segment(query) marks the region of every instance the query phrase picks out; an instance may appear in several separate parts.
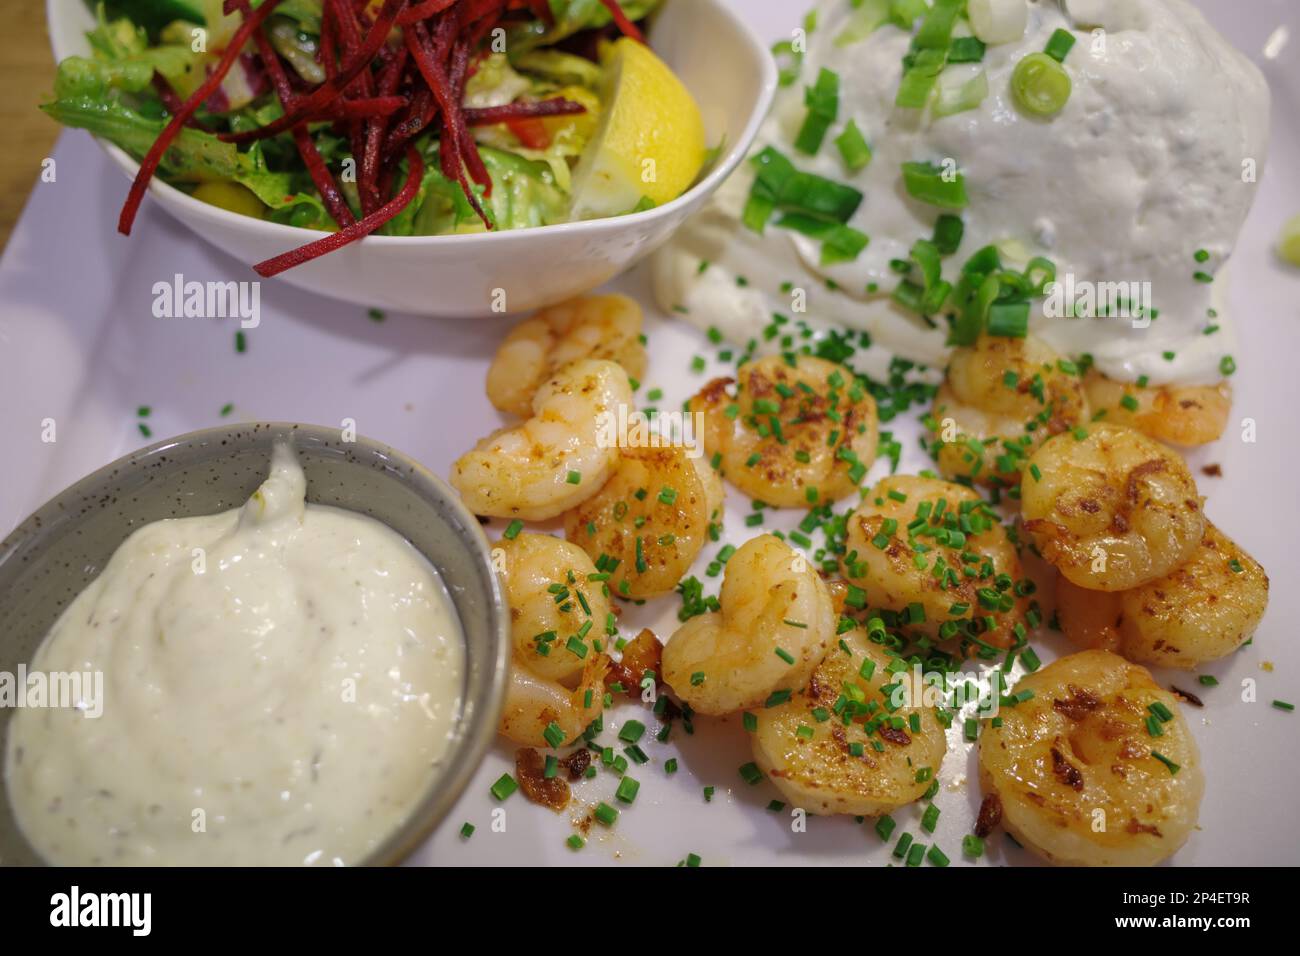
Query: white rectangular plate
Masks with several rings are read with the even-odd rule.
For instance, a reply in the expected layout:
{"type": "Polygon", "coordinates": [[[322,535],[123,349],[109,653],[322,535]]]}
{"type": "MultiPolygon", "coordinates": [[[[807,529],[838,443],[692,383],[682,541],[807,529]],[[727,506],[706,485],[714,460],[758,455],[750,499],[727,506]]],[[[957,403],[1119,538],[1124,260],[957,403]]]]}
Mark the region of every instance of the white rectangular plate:
{"type": "MultiPolygon", "coordinates": [[[[261,325],[247,332],[247,353],[234,351],[237,320],[158,319],[151,312],[154,284],[178,273],[198,281],[252,277],[148,204],[130,240],[115,234],[116,217],[128,183],[84,133],[65,133],[55,153],[57,180],[38,184],[0,265],[0,432],[7,442],[0,488],[0,526],[7,530],[54,492],[147,440],[138,430],[137,407],[151,406],[148,425],[157,438],[217,424],[228,402],[234,419],[299,421],[341,426],[350,418],[361,433],[403,449],[445,477],[454,458],[501,422],[483,395],[483,373],[507,323],[442,323],[398,314],[374,323],[363,310],[269,282],[262,284],[261,325]],[[41,441],[45,420],[55,422],[57,441],[41,441]]],[[[1241,338],[1233,420],[1223,441],[1192,456],[1193,466],[1218,462],[1223,478],[1198,477],[1210,516],[1273,573],[1269,611],[1252,645],[1202,671],[1219,677],[1218,688],[1202,688],[1184,672],[1156,676],[1202,694],[1206,707],[1185,709],[1204,756],[1207,786],[1199,830],[1173,860],[1179,864],[1294,864],[1300,861],[1300,818],[1291,804],[1300,775],[1294,742],[1300,716],[1273,709],[1270,700],[1300,698],[1300,646],[1291,628],[1300,615],[1300,590],[1288,579],[1300,527],[1294,484],[1300,463],[1295,360],[1300,354],[1300,271],[1281,265],[1270,249],[1285,219],[1300,212],[1300,62],[1300,12],[1290,0],[1252,0],[1251,4],[1203,3],[1213,22],[1264,69],[1273,90],[1273,142],[1261,192],[1234,255],[1229,295],[1241,338]],[[1280,28],[1290,36],[1273,58],[1262,51],[1280,28]],[[1241,440],[1248,419],[1258,440],[1241,440]]],[[[673,864],[696,852],[706,864],[884,864],[889,854],[871,829],[848,818],[810,818],[806,832],[792,832],[790,816],[765,809],[778,794],[768,785],[745,785],[736,769],[753,758],[739,720],[698,720],[692,738],[676,727],[670,744],[645,743],[652,763],[629,771],[642,782],[639,798],[611,830],[594,827],[588,847],[576,853],[565,846],[571,822],[599,800],[612,801],[616,778],[607,772],[577,787],[575,805],[562,817],[516,796],[498,806],[487,789],[513,763],[511,746],[497,744],[447,821],[411,862],[449,864],[673,864]],[[681,768],[670,778],[662,764],[673,755],[681,768]],[[466,820],[478,828],[469,841],[458,836],[466,820]],[[701,796],[705,785],[717,787],[711,804],[701,796]]],[[[653,310],[643,268],[614,283],[646,304],[651,363],[644,387],[664,389],[663,408],[674,408],[721,366],[700,375],[688,371],[692,356],[714,354],[698,332],[653,310]]],[[[956,863],[979,801],[972,747],[954,735],[942,770],[936,842],[956,863]]],[[[783,0],[731,0],[770,39],[788,36],[798,17],[783,0]]],[[[675,624],[675,599],[624,616],[625,634],[644,622],[666,638],[675,624]]],[[[918,425],[911,416],[891,424],[905,442],[904,473],[927,466],[915,442],[918,425]]],[[[987,863],[1032,863],[1034,859],[1002,839],[991,841],[987,863]]],[[[725,541],[743,542],[746,502],[732,492],[725,541]]],[[[643,708],[622,704],[605,721],[610,740],[627,718],[647,716],[643,708]]],[[[1058,638],[1046,633],[1036,643],[1045,661],[1065,650],[1058,638]]],[[[895,814],[901,827],[918,833],[919,804],[895,814]]],[[[695,573],[716,553],[708,547],[695,573]]]]}

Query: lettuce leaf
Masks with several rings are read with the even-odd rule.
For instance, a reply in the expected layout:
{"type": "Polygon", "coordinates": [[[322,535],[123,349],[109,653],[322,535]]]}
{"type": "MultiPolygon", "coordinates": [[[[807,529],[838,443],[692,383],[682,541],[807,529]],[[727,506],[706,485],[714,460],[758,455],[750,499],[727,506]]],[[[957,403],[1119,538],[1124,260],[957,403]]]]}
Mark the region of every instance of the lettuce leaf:
{"type": "MultiPolygon", "coordinates": [[[[510,37],[508,48],[513,53],[522,53],[543,46],[553,45],[583,30],[604,27],[612,23],[612,16],[600,0],[549,0],[555,24],[548,28],[538,20],[531,20],[515,30],[510,37]]],[[[635,21],[649,14],[660,4],[660,0],[622,0],[621,6],[629,18],[635,21]]]]}
{"type": "MultiPolygon", "coordinates": [[[[260,143],[242,154],[237,147],[201,130],[184,127],[160,161],[159,171],[168,182],[191,183],[219,180],[235,182],[248,188],[270,209],[269,219],[310,228],[327,228],[331,221],[320,200],[295,174],[271,171],[266,165],[260,143]]],[[[84,129],[119,146],[138,160],[144,156],[165,126],[164,119],[145,116],[104,92],[99,96],[84,95],[59,98],[42,105],[42,110],[63,125],[84,129]]]]}

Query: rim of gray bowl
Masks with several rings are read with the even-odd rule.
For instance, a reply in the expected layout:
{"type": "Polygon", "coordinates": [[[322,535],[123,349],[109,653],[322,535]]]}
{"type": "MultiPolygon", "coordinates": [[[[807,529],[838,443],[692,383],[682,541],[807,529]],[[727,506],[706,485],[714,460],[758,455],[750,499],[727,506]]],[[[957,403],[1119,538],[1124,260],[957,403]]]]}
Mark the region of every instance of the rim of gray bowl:
{"type": "MultiPolygon", "coordinates": [[[[463,792],[495,736],[505,694],[510,654],[510,628],[500,583],[491,565],[491,546],[478,519],[465,507],[458,494],[442,479],[413,458],[379,442],[358,435],[354,441],[343,442],[338,428],[287,422],[254,422],[212,427],[161,440],[123,456],[88,475],[51,497],[0,541],[0,610],[9,603],[10,590],[34,567],[28,566],[50,543],[75,529],[87,503],[101,499],[107,487],[134,472],[147,476],[149,470],[172,465],[167,457],[181,449],[199,453],[190,467],[235,451],[255,451],[264,446],[268,466],[273,442],[290,438],[308,475],[308,501],[312,500],[312,458],[332,458],[339,462],[373,469],[409,488],[444,524],[453,527],[489,600],[487,630],[496,646],[473,684],[474,667],[466,667],[465,695],[454,741],[442,769],[400,827],[357,864],[362,865],[391,865],[401,862],[426,840],[463,792]]],[[[109,554],[134,530],[146,522],[127,522],[109,554]]],[[[439,564],[402,529],[389,524],[433,564],[439,564]]],[[[212,513],[197,505],[193,514],[212,513]]],[[[101,563],[89,580],[103,570],[101,563]]],[[[448,587],[454,604],[458,596],[448,587]]]]}

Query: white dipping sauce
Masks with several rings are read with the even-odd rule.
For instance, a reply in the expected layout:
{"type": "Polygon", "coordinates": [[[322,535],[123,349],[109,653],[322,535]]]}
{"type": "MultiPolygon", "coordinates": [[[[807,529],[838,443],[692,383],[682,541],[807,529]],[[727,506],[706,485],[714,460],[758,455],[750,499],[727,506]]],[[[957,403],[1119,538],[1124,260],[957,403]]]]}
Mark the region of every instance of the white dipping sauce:
{"type": "Polygon", "coordinates": [[[465,643],[453,607],[436,570],[397,532],[359,513],[305,503],[306,478],[290,448],[276,446],[269,478],[242,508],[211,516],[157,521],[135,531],[57,621],[36,654],[30,670],[103,672],[102,716],[92,719],[73,709],[20,709],[12,716],[4,777],[21,830],[44,859],[57,864],[352,864],[362,859],[405,820],[439,770],[460,712],[465,643]]]}
{"type": "MultiPolygon", "coordinates": [[[[819,243],[769,223],[762,237],[742,226],[741,216],[755,173],[747,162],[655,258],[656,295],[664,309],[685,309],[690,322],[715,327],[737,344],[761,336],[773,313],[792,313],[791,286],[806,292],[809,323],[863,329],[887,352],[940,368],[947,361],[946,324],[933,329],[892,303],[888,295],[899,282],[890,260],[906,260],[913,241],[930,237],[940,209],[911,199],[901,184],[902,163],[956,161],[969,194],[963,243],[944,263],[944,276],[955,283],[958,269],[977,248],[998,243],[1005,263],[1020,268],[1032,256],[1045,256],[1081,287],[1113,283],[1148,289],[1159,318],[1137,327],[1130,319],[1065,318],[1048,315],[1040,299],[1030,322],[1035,333],[1063,355],[1092,354],[1099,369],[1117,379],[1209,383],[1221,380],[1220,363],[1236,346],[1221,302],[1222,272],[1253,200],[1267,151],[1270,96],[1263,74],[1184,0],[1047,0],[1027,6],[1027,26],[1020,40],[989,46],[981,63],[949,65],[939,77],[940,86],[959,86],[983,70],[990,92],[977,108],[947,116],[894,106],[912,34],[887,23],[857,43],[836,42],[859,10],[846,0],[820,0],[799,79],[779,95],[754,149],[772,145],[802,169],[857,188],[865,197],[848,224],[871,237],[856,261],[821,266],[819,243]],[[1043,50],[1056,29],[1068,30],[1077,40],[1064,63],[1074,88],[1062,112],[1048,120],[1026,116],[1013,102],[1010,77],[1022,57],[1043,50]],[[816,156],[800,154],[792,145],[807,114],[804,93],[824,67],[837,73],[840,83],[838,115],[816,156]],[[875,154],[865,169],[849,173],[833,143],[851,119],[875,154]],[[1200,270],[1219,276],[1213,285],[1195,280],[1200,270]]],[[[954,34],[970,34],[969,24],[959,20],[954,34]]]]}

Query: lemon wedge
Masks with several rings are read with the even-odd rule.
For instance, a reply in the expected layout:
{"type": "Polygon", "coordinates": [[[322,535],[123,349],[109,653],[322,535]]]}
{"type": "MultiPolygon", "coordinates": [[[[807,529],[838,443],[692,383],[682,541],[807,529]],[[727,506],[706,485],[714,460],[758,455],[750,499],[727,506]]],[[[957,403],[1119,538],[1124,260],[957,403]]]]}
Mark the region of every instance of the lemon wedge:
{"type": "Polygon", "coordinates": [[[601,121],[574,174],[572,218],[576,220],[621,215],[650,202],[657,206],[675,199],[693,183],[706,157],[704,123],[697,103],[671,69],[644,44],[622,37],[607,47],[602,57],[605,76],[601,121]]]}

